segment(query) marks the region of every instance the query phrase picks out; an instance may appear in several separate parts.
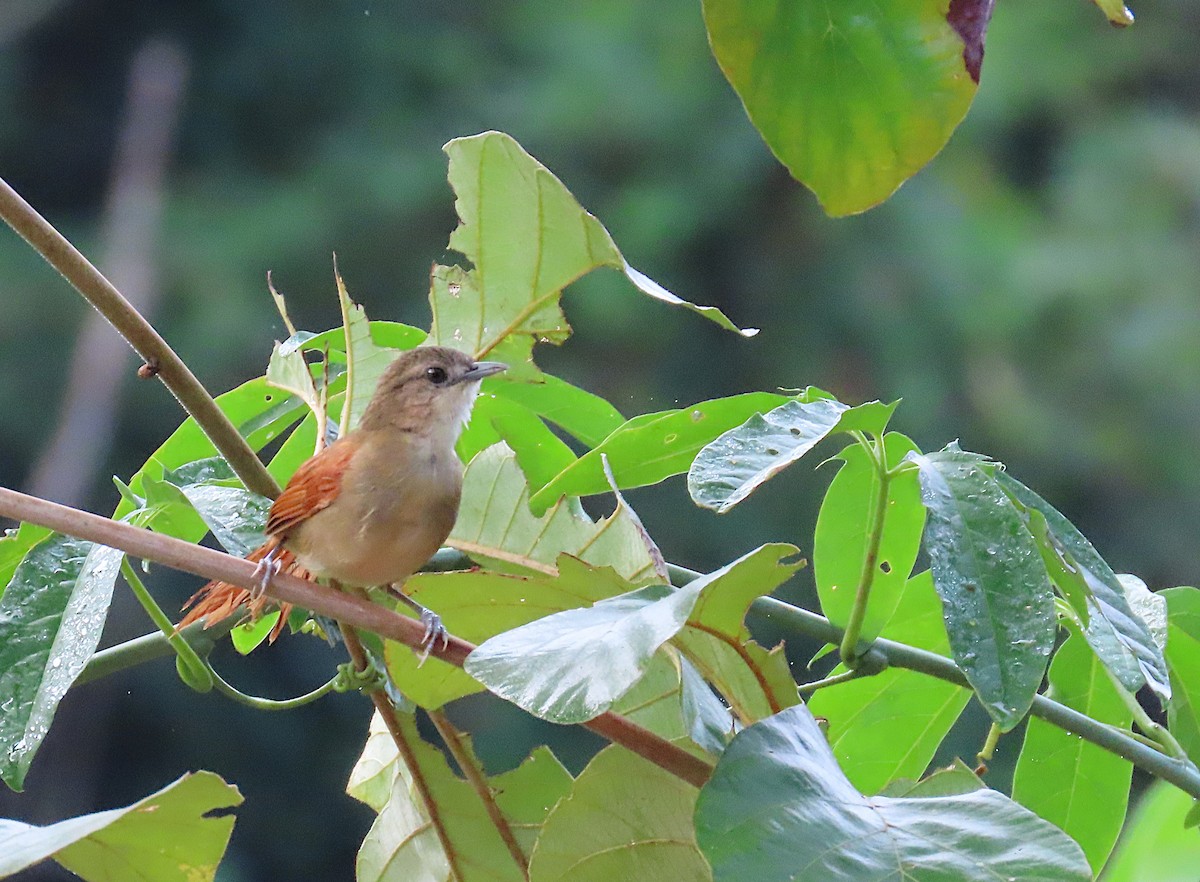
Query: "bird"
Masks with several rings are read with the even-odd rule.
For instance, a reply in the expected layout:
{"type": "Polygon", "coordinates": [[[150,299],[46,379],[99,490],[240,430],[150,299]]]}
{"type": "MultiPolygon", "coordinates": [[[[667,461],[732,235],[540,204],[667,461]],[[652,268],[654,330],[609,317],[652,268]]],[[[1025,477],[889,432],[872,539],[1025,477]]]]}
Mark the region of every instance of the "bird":
{"type": "MultiPolygon", "coordinates": [[[[207,628],[245,607],[253,618],[261,614],[271,579],[279,571],[360,588],[385,587],[417,612],[425,628],[422,646],[428,651],[439,638],[445,643],[448,636],[438,616],[401,592],[401,584],[436,553],[455,525],[461,495],[463,466],[454,448],[484,379],[507,369],[505,363],[477,360],[455,349],[428,344],[402,353],[384,370],[359,425],[300,465],[270,508],[265,527],[266,542],[246,557],[257,564],[258,586],[253,590],[221,581],[208,582],[182,607],[186,612],[176,629],[203,619],[207,628]]],[[[280,602],[280,616],[269,637],[272,643],[282,631],[292,607],[280,602]]]]}

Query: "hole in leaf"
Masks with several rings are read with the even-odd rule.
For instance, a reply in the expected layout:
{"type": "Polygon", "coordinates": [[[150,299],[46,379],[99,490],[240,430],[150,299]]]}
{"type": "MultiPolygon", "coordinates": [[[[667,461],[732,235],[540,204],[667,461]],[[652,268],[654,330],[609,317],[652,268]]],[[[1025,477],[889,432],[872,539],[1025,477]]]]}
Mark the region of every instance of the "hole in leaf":
{"type": "Polygon", "coordinates": [[[879,569],[885,574],[890,574],[892,571],[891,564],[885,560],[879,563],[879,569]]]}
{"type": "Polygon", "coordinates": [[[789,431],[794,436],[798,436],[801,434],[801,430],[796,427],[791,427],[789,431]]]}
{"type": "Polygon", "coordinates": [[[767,448],[766,453],[770,456],[775,456],[779,454],[778,450],[774,448],[767,448]]]}

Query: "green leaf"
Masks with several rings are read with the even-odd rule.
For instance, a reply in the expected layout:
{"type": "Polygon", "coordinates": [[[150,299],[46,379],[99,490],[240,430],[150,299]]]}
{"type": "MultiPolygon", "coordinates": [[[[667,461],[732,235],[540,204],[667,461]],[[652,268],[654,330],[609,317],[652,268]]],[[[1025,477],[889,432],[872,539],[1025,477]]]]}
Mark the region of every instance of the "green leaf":
{"type": "MultiPolygon", "coordinates": [[[[304,416],[305,406],[296,397],[282,393],[268,384],[265,377],[259,377],[217,397],[217,403],[254,450],[258,450],[280,436],[286,429],[304,416]]],[[[215,456],[219,453],[190,416],[155,452],[128,482],[134,492],[143,494],[142,480],[144,475],[160,478],[165,470],[176,469],[191,462],[215,456]]],[[[113,517],[122,518],[135,507],[127,500],[122,500],[113,517]]]]}
{"type": "Polygon", "coordinates": [[[357,426],[371,399],[380,376],[399,353],[394,350],[378,346],[372,338],[371,326],[362,307],[351,300],[340,275],[334,271],[343,320],[347,361],[346,402],[343,408],[339,434],[344,435],[357,426]]]}
{"type": "Polygon", "coordinates": [[[695,458],[688,472],[688,491],[696,504],[724,513],[746,498],[765,482],[797,461],[823,439],[835,431],[859,430],[880,436],[898,402],[886,405],[876,401],[852,407],[830,398],[817,398],[811,401],[789,400],[767,413],[753,413],[745,423],[730,429],[705,446],[695,458]]]}
{"type": "Polygon", "coordinates": [[[2,597],[5,588],[11,580],[18,566],[32,548],[51,534],[50,530],[41,526],[22,522],[15,528],[5,530],[0,537],[0,597],[2,597]]]}
{"type": "Polygon", "coordinates": [[[1166,782],[1158,781],[1151,785],[1144,794],[1125,829],[1103,878],[1104,882],[1195,882],[1197,867],[1200,863],[1200,839],[1195,830],[1185,828],[1184,822],[1195,801],[1191,797],[1166,782]]]}
{"type": "Polygon", "coordinates": [[[1166,648],[1166,658],[1169,665],[1172,687],[1172,696],[1167,707],[1169,729],[1184,748],[1193,762],[1200,762],[1200,591],[1192,587],[1178,587],[1165,590],[1158,595],[1165,599],[1168,611],[1168,640],[1166,648]]]}
{"type": "Polygon", "coordinates": [[[995,791],[985,789],[958,795],[930,798],[865,797],[840,772],[824,736],[807,708],[798,705],[750,727],[735,736],[698,798],[695,820],[697,842],[712,867],[715,882],[784,882],[827,882],[831,879],[909,880],[919,882],[994,882],[998,879],[1018,879],[1024,882],[1062,882],[1092,879],[1082,851],[1068,836],[995,791]]]}
{"type": "Polygon", "coordinates": [[[548,815],[530,863],[530,882],[614,882],[618,880],[687,880],[693,882],[711,879],[711,874],[696,845],[691,819],[697,790],[649,762],[617,746],[609,746],[594,757],[576,780],[571,792],[548,815]]]}
{"type": "Polygon", "coordinates": [[[625,422],[619,411],[606,400],[551,375],[543,374],[538,382],[519,382],[502,375],[484,380],[483,389],[499,398],[520,404],[547,420],[557,425],[589,447],[594,447],[625,422]]]}
{"type": "Polygon", "coordinates": [[[643,415],[628,421],[536,493],[530,501],[534,511],[542,510],[563,496],[583,496],[609,491],[609,486],[602,467],[602,455],[607,457],[618,485],[623,489],[653,484],[675,475],[685,473],[700,450],[723,433],[739,425],[752,416],[776,407],[789,399],[772,393],[746,393],[741,395],[701,402],[688,408],[643,415]]]}
{"type": "Polygon", "coordinates": [[[102,632],[122,556],[119,551],[78,539],[55,534],[35,545],[24,558],[0,600],[0,711],[0,776],[13,790],[21,790],[31,761],[47,733],[57,706],[94,652],[102,632]]]}
{"type": "MultiPolygon", "coordinates": [[[[472,643],[481,643],[497,634],[513,629],[555,612],[577,608],[628,591],[630,584],[607,568],[594,568],[569,555],[562,555],[555,575],[515,576],[486,571],[428,574],[419,574],[405,584],[406,593],[440,615],[447,630],[472,643]]],[[[408,646],[390,641],[385,643],[385,658],[391,679],[408,698],[424,708],[438,708],[450,701],[482,690],[480,683],[456,666],[431,658],[422,665],[408,646]]]]}
{"type": "Polygon", "coordinates": [[[8,876],[51,857],[67,869],[89,882],[128,882],[135,879],[162,882],[212,882],[235,822],[231,815],[207,817],[210,812],[238,805],[243,801],[237,789],[209,771],[187,774],[163,789],[127,807],[77,817],[41,828],[9,820],[0,820],[0,878],[8,876]]]}
{"type": "Polygon", "coordinates": [[[1132,574],[1117,574],[1117,578],[1123,589],[1132,611],[1147,626],[1155,645],[1161,653],[1165,651],[1168,629],[1166,600],[1162,595],[1151,591],[1142,579],[1132,574]]]}
{"type": "Polygon", "coordinates": [[[725,580],[702,593],[682,631],[673,639],[674,643],[726,700],[740,721],[750,723],[797,703],[799,695],[781,644],[769,651],[754,642],[744,621],[748,608],[757,597],[770,593],[786,581],[805,563],[801,560],[785,561],[798,554],[798,549],[788,544],[770,544],[744,558],[737,577],[725,580]]]}
{"type": "Polygon", "coordinates": [[[593,523],[576,499],[559,501],[538,518],[530,512],[527,482],[511,450],[501,443],[478,454],[466,468],[458,520],[446,543],[488,566],[503,572],[555,574],[555,563],[560,554],[569,554],[597,566],[610,566],[632,585],[643,585],[656,579],[654,558],[634,515],[621,499],[612,515],[593,523]]]}
{"type": "Polygon", "coordinates": [[[1098,655],[1131,692],[1146,684],[1164,699],[1170,698],[1170,683],[1165,661],[1146,624],[1131,608],[1120,580],[1087,539],[1060,513],[1039,496],[1006,473],[996,474],[996,481],[1006,493],[1024,507],[1042,512],[1056,546],[1069,555],[1073,566],[1079,567],[1092,596],[1085,637],[1098,655]]]}
{"type": "Polygon", "coordinates": [[[533,342],[560,342],[571,333],[558,303],[564,286],[597,267],[607,265],[623,271],[637,287],[661,299],[691,308],[729,329],[738,330],[719,310],[695,307],[672,296],[628,266],[600,221],[583,210],[561,182],[508,135],[488,131],[476,136],[451,140],[444,148],[449,158],[449,181],[454,190],[460,225],[452,232],[448,246],[464,255],[477,269],[468,272],[457,267],[435,267],[430,297],[433,316],[432,340],[467,351],[479,358],[491,353],[510,362],[514,376],[536,374],[529,361],[533,342]]]}
{"type": "MultiPolygon", "coordinates": [[[[1130,793],[1132,763],[1038,718],[1030,718],[1014,775],[1012,797],[1071,836],[1083,849],[1096,874],[1105,864],[1123,824],[1130,793]]],[[[1059,648],[1049,669],[1049,697],[1100,722],[1128,730],[1133,717],[1105,672],[1102,663],[1081,636],[1072,636],[1059,648]]]]}
{"type": "MultiPolygon", "coordinates": [[[[858,584],[863,577],[875,509],[880,502],[880,476],[871,456],[860,444],[852,444],[839,455],[843,462],[822,503],[817,522],[813,548],[814,576],[822,610],[830,621],[844,629],[850,619],[858,584]]],[[[876,562],[871,575],[870,600],[861,630],[861,640],[868,643],[878,635],[895,610],[919,552],[925,517],[917,475],[912,471],[904,471],[889,479],[884,506],[884,519],[876,562]]],[[[884,439],[887,468],[892,468],[917,449],[911,440],[899,433],[888,433],[884,439]]]]}
{"type": "Polygon", "coordinates": [[[235,626],[230,632],[231,641],[238,654],[247,655],[260,645],[269,635],[279,618],[280,610],[274,610],[252,621],[248,621],[235,626]]]}
{"type": "Polygon", "coordinates": [[[968,767],[958,757],[951,766],[937,771],[922,780],[903,779],[896,781],[880,792],[880,796],[914,798],[954,796],[969,793],[986,788],[986,784],[968,767]]]}
{"type": "Polygon", "coordinates": [[[791,546],[764,546],[728,565],[679,588],[658,584],[597,602],[590,607],[559,612],[489,639],[469,655],[463,668],[493,692],[535,715],[558,723],[586,722],[608,709],[642,677],[657,649],[680,630],[691,616],[704,616],[700,604],[737,605],[748,591],[763,592],[763,572],[791,572],[780,567],[780,558],[795,551],[791,546]]]}
{"type": "MultiPolygon", "coordinates": [[[[874,676],[862,677],[820,690],[807,703],[813,714],[828,721],[828,741],[840,766],[851,783],[863,793],[876,793],[896,779],[916,779],[927,769],[943,739],[960,716],[971,696],[971,691],[914,671],[891,667],[874,676]]],[[[949,644],[942,618],[941,604],[932,584],[932,576],[927,570],[911,579],[903,590],[897,610],[882,632],[887,638],[942,655],[949,655],[949,644]]],[[[845,671],[840,664],[832,673],[845,671]]]]}
{"type": "Polygon", "coordinates": [[[458,454],[464,462],[470,462],[481,450],[503,441],[514,453],[532,489],[539,488],[576,460],[574,453],[533,411],[518,403],[484,392],[475,401],[469,424],[461,435],[457,445],[458,454]]]}
{"type": "MultiPolygon", "coordinates": [[[[399,759],[394,741],[388,749],[380,720],[374,720],[364,755],[351,777],[350,793],[358,797],[369,796],[373,807],[386,783],[389,796],[361,846],[357,861],[358,882],[409,882],[413,880],[453,879],[461,882],[519,880],[524,878],[471,785],[451,772],[442,753],[419,738],[414,717],[398,715],[400,733],[417,765],[415,770],[399,759]]],[[[570,788],[571,778],[548,750],[542,747],[519,767],[488,781],[502,814],[511,825],[519,825],[525,845],[535,837],[547,812],[570,788]]],[[[470,738],[462,738],[463,747],[471,754],[470,738]]]]}
{"type": "Polygon", "coordinates": [[[1120,27],[1125,27],[1134,23],[1134,14],[1124,5],[1123,0],[1094,0],[1095,4],[1107,17],[1111,24],[1120,27]]]}
{"type": "Polygon", "coordinates": [[[1024,717],[1041,682],[1054,642],[1056,626],[1053,592],[1040,554],[1018,511],[983,466],[978,456],[949,448],[938,453],[908,457],[918,465],[923,501],[929,512],[925,539],[935,586],[943,602],[943,611],[954,659],[1002,731],[1009,731],[1024,717]]]}
{"type": "Polygon", "coordinates": [[[812,189],[829,215],[841,216],[864,211],[883,201],[939,152],[966,113],[975,94],[983,49],[981,28],[970,36],[970,47],[947,19],[946,2],[844,0],[835,4],[775,3],[759,0],[703,0],[704,17],[715,57],[767,144],[793,176],[812,189]]]}
{"type": "Polygon", "coordinates": [[[685,657],[680,657],[682,689],[681,696],[683,717],[692,741],[713,756],[719,756],[724,750],[729,740],[741,727],[732,713],[715,694],[693,664],[685,657]]]}
{"type": "Polygon", "coordinates": [[[266,369],[265,378],[268,384],[297,397],[314,413],[319,413],[321,406],[320,398],[313,377],[312,369],[304,357],[301,344],[312,339],[313,334],[299,341],[294,337],[282,343],[276,343],[266,369]]]}

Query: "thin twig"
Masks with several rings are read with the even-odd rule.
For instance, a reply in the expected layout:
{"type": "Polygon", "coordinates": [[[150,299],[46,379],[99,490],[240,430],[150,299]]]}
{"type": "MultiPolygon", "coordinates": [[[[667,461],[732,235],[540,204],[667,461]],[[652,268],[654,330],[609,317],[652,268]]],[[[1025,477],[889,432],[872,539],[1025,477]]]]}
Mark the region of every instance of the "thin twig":
{"type": "Polygon", "coordinates": [[[441,710],[434,710],[428,714],[461,770],[480,800],[490,819],[524,878],[529,879],[528,860],[516,839],[511,827],[497,804],[494,794],[480,765],[464,745],[461,734],[441,710]]]}
{"type": "Polygon", "coordinates": [[[0,178],[0,216],[60,273],[106,318],[147,363],[156,366],[157,375],[213,443],[248,489],[271,498],[278,496],[280,488],[250,447],[199,381],[169,345],[105,277],[47,221],[4,181],[0,178]]]}
{"type": "MultiPolygon", "coordinates": [[[[0,515],[45,526],[64,534],[93,541],[183,571],[252,589],[259,587],[255,564],[240,558],[0,487],[0,515]]],[[[420,621],[365,600],[282,572],[273,578],[269,593],[273,599],[305,608],[352,626],[421,649],[426,631],[420,621]]],[[[623,746],[694,786],[701,787],[711,774],[713,766],[641,726],[611,711],[583,724],[589,729],[623,746]]],[[[430,654],[460,668],[475,645],[451,636],[444,646],[439,640],[430,654]]]]}
{"type": "MultiPolygon", "coordinates": [[[[458,862],[457,851],[441,817],[440,807],[433,795],[415,754],[401,726],[396,710],[391,701],[383,690],[377,689],[370,692],[370,697],[392,738],[402,759],[409,770],[413,783],[428,813],[431,825],[439,839],[451,871],[450,879],[462,879],[462,874],[458,862]]],[[[343,622],[338,622],[342,637],[352,661],[359,672],[367,671],[369,661],[366,652],[354,628],[343,622]]]]}

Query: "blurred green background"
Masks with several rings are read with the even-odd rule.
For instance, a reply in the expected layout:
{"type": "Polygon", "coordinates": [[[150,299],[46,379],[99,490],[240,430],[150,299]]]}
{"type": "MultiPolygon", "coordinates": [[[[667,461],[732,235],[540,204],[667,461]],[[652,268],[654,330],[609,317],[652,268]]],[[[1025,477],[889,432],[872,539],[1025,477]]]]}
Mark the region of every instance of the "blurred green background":
{"type": "MultiPolygon", "coordinates": [[[[150,318],[212,391],[222,391],[263,371],[273,341],[286,335],[265,288],[270,269],[299,326],[318,331],[337,323],[331,254],[369,316],[428,326],[427,277],[456,220],[440,147],[448,139],[493,128],[511,133],[604,222],[631,263],[676,293],[764,331],[749,341],[637,295],[615,272],[600,272],[574,285],[564,303],[577,335],[561,349],[538,349],[544,367],[609,398],[627,415],[749,389],[821,385],[848,401],[905,398],[894,424],[928,450],[953,440],[996,457],[1075,520],[1117,570],[1139,573],[1155,588],[1195,581],[1200,472],[1193,459],[1200,418],[1200,7],[1188,0],[1141,0],[1136,26],[1119,33],[1085,0],[1005,0],[995,10],[976,104],[942,155],[880,209],[832,222],[768,154],[712,60],[695,0],[472,3],[184,0],[6,0],[0,19],[0,174],[118,281],[155,299],[150,318]],[[150,108],[140,124],[130,110],[131,68],[150,108]]],[[[166,663],[84,687],[68,698],[20,796],[0,792],[0,815],[40,823],[133,801],[191,768],[213,768],[248,795],[220,880],[352,879],[353,854],[371,815],[340,792],[366,730],[366,702],[343,696],[285,716],[264,716],[185,690],[166,663]]],[[[118,500],[108,476],[131,474],[182,418],[160,385],[133,380],[139,360],[118,346],[112,443],[106,440],[107,391],[85,393],[67,435],[79,442],[38,465],[61,422],[73,348],[88,311],[78,296],[14,235],[4,230],[0,254],[0,485],[33,488],[108,513],[118,500]],[[52,480],[96,455],[67,488],[52,480]]],[[[724,518],[692,508],[680,478],[630,496],[670,560],[708,570],[769,539],[808,546],[826,474],[802,465],[724,518]]],[[[244,661],[222,652],[216,662],[246,688],[280,697],[314,687],[341,658],[314,640],[294,639],[244,661]]],[[[511,728],[484,706],[468,706],[459,719],[488,734],[484,754],[501,763],[511,728]]],[[[140,611],[120,595],[105,641],[148,630],[140,611]]],[[[151,585],[170,607],[196,588],[196,581],[155,570],[151,585]]],[[[75,381],[98,377],[90,347],[75,381]]],[[[66,878],[47,866],[26,878],[66,878]]]]}

